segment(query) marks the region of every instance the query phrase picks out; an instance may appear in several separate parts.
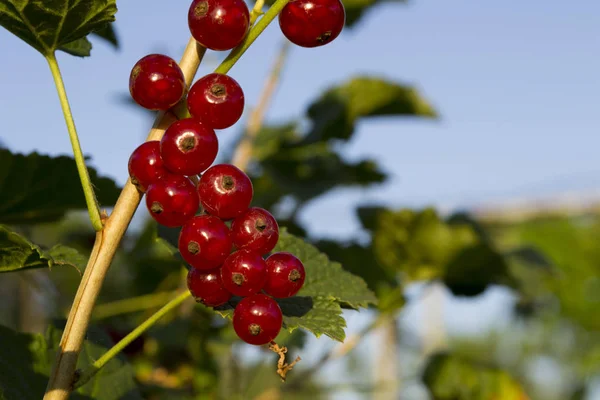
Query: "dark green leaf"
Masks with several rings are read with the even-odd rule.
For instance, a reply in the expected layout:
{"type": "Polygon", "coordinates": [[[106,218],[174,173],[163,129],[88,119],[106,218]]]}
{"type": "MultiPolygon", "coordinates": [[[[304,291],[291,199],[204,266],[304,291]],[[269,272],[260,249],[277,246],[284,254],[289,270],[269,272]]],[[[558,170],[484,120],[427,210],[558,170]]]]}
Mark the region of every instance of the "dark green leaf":
{"type": "Polygon", "coordinates": [[[326,148],[314,148],[317,146],[299,146],[294,148],[281,149],[277,155],[262,163],[263,170],[279,188],[285,192],[293,193],[295,197],[304,202],[321,195],[337,187],[344,186],[365,186],[385,182],[386,176],[379,168],[374,160],[364,160],[353,163],[345,161],[336,153],[326,148]]]}
{"type": "MultiPolygon", "coordinates": [[[[512,277],[504,257],[493,248],[486,235],[481,233],[474,221],[454,218],[447,222],[440,218],[433,209],[415,211],[406,209],[393,211],[380,207],[371,206],[358,209],[358,214],[363,226],[372,233],[372,251],[378,265],[391,277],[400,272],[408,281],[442,279],[450,290],[457,295],[476,295],[481,293],[491,284],[506,284],[514,287],[517,283],[512,277]]],[[[393,296],[393,285],[387,289],[392,291],[393,296]]]]}
{"type": "Polygon", "coordinates": [[[108,23],[102,27],[92,32],[91,31],[91,35],[96,36],[106,41],[112,45],[115,49],[119,49],[119,43],[117,35],[114,27],[114,23],[108,23]]]}
{"type": "Polygon", "coordinates": [[[58,245],[46,251],[42,249],[17,233],[4,226],[0,225],[0,272],[8,272],[36,268],[51,268],[58,265],[67,265],[72,266],[80,271],[85,268],[86,259],[74,249],[62,245],[58,245]]]}
{"type": "Polygon", "coordinates": [[[387,116],[414,116],[431,118],[436,117],[436,113],[430,104],[414,88],[376,77],[358,76],[338,86],[333,87],[328,90],[315,102],[311,104],[308,110],[308,115],[313,122],[313,126],[306,139],[307,142],[316,142],[333,138],[348,140],[353,134],[357,120],[361,118],[387,116]]]}
{"type": "Polygon", "coordinates": [[[451,260],[446,266],[443,278],[444,282],[454,295],[475,296],[481,294],[487,288],[490,283],[497,283],[501,282],[513,285],[515,284],[509,279],[509,274],[508,267],[503,257],[486,244],[479,244],[461,249],[451,260]]]}
{"type": "MultiPolygon", "coordinates": [[[[115,0],[80,0],[76,1],[64,0],[41,1],[35,0],[0,0],[0,25],[19,37],[47,57],[58,49],[79,39],[85,38],[89,33],[102,28],[108,23],[114,21],[117,9],[115,0]]],[[[75,47],[81,48],[81,44],[75,47]]]]}
{"type": "MultiPolygon", "coordinates": [[[[86,203],[74,160],[67,156],[53,157],[45,156],[34,152],[28,155],[14,154],[5,149],[0,149],[0,223],[9,224],[27,224],[54,221],[60,219],[68,210],[75,210],[86,209],[86,203]]],[[[99,177],[95,169],[88,168],[100,204],[106,206],[113,206],[121,190],[112,179],[99,177]]]]}
{"type": "MultiPolygon", "coordinates": [[[[56,351],[59,347],[61,332],[51,328],[46,335],[18,333],[0,325],[0,340],[4,345],[0,347],[0,398],[4,399],[33,400],[38,400],[43,397],[51,368],[53,364],[56,351]]],[[[70,398],[74,400],[138,400],[142,399],[135,385],[133,370],[120,356],[109,362],[104,369],[99,372],[93,380],[72,394],[70,398]]],[[[91,332],[85,342],[79,359],[78,368],[84,368],[101,356],[113,344],[105,338],[100,339],[91,332]]]]}
{"type": "Polygon", "coordinates": [[[260,170],[258,174],[252,174],[256,195],[257,203],[264,207],[272,206],[288,192],[302,203],[340,186],[366,186],[386,181],[386,175],[379,168],[376,162],[368,159],[355,162],[346,161],[334,150],[332,144],[323,142],[315,143],[307,143],[296,130],[293,123],[279,126],[266,126],[259,132],[254,150],[254,156],[260,163],[260,170]]]}
{"type": "Polygon", "coordinates": [[[455,356],[444,354],[439,354],[430,358],[423,374],[423,380],[431,395],[433,400],[526,400],[528,397],[521,386],[514,378],[504,371],[493,366],[475,362],[455,356]]]}
{"type": "Polygon", "coordinates": [[[74,56],[83,57],[90,56],[92,47],[92,45],[87,38],[81,38],[72,42],[65,44],[58,49],[74,56]]]}

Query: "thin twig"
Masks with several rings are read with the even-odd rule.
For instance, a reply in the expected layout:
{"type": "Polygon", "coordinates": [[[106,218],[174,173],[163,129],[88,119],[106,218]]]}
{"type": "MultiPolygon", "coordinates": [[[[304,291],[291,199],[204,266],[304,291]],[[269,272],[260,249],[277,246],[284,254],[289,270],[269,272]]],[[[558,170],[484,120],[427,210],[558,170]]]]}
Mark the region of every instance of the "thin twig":
{"type": "Polygon", "coordinates": [[[141,311],[162,307],[168,299],[172,298],[174,293],[178,293],[180,291],[168,291],[139,296],[97,305],[94,309],[92,316],[94,320],[98,320],[108,318],[119,315],[141,311]]]}
{"type": "Polygon", "coordinates": [[[286,40],[283,44],[275,60],[271,71],[265,82],[264,87],[257,105],[249,117],[246,130],[240,141],[232,158],[232,164],[243,170],[247,168],[252,156],[252,150],[255,139],[263,123],[266,112],[270,104],[272,98],[278,85],[285,60],[289,51],[290,42],[286,40]]]}
{"type": "Polygon", "coordinates": [[[152,326],[165,315],[177,307],[186,300],[192,296],[188,289],[174,298],[122,339],[91,365],[81,372],[80,376],[74,384],[74,389],[82,386],[95,376],[107,363],[115,357],[126,347],[152,326]]]}

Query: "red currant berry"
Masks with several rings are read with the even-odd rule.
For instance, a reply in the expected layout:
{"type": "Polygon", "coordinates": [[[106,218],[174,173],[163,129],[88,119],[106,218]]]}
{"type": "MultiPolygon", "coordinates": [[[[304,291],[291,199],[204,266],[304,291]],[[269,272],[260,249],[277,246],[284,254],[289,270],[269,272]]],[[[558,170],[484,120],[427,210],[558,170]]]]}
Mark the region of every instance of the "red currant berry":
{"type": "Polygon", "coordinates": [[[221,268],[221,275],[224,287],[230,292],[235,295],[245,297],[259,292],[263,287],[267,278],[267,268],[265,262],[259,253],[250,250],[242,249],[233,253],[226,259],[221,268]]]}
{"type": "Polygon", "coordinates": [[[242,214],[249,206],[252,200],[253,194],[253,187],[250,178],[242,171],[233,165],[227,164],[216,164],[205,171],[200,180],[198,186],[198,190],[202,204],[207,212],[220,218],[225,220],[234,218],[242,214]]]}
{"type": "Polygon", "coordinates": [[[165,177],[149,186],[146,195],[146,205],[152,217],[160,224],[167,227],[176,227],[181,226],[195,215],[199,207],[199,198],[195,187],[191,180],[181,175],[169,174],[165,177]]]}
{"type": "Polygon", "coordinates": [[[257,207],[253,207],[248,209],[241,215],[233,220],[231,227],[232,239],[236,247],[241,248],[247,248],[255,251],[261,254],[266,254],[273,250],[279,238],[279,228],[275,219],[267,210],[257,207]]]}
{"type": "Polygon", "coordinates": [[[195,216],[184,224],[181,230],[178,242],[178,247],[181,255],[192,267],[203,270],[219,267],[223,263],[230,253],[232,249],[232,242],[230,236],[230,231],[223,221],[214,216],[206,215],[195,216]]]}
{"type": "Polygon", "coordinates": [[[229,301],[232,296],[223,286],[222,283],[219,269],[217,269],[202,271],[193,268],[189,270],[187,277],[187,286],[191,293],[197,301],[209,307],[217,307],[229,301]]]}
{"type": "Polygon", "coordinates": [[[264,289],[265,293],[277,298],[285,298],[293,296],[298,293],[305,281],[305,270],[301,261],[296,257],[290,253],[286,252],[279,252],[273,254],[267,258],[266,262],[267,266],[267,280],[264,289]]]}
{"type": "Polygon", "coordinates": [[[218,139],[213,129],[202,123],[191,118],[176,121],[169,126],[161,140],[160,144],[161,154],[165,167],[171,172],[183,175],[198,175],[209,167],[214,161],[218,152],[218,139]]]}
{"type": "Polygon", "coordinates": [[[280,308],[276,301],[270,297],[262,294],[258,294],[242,299],[235,308],[233,316],[233,326],[238,337],[247,343],[254,345],[263,345],[268,343],[275,339],[281,330],[283,320],[283,316],[280,308]]]}
{"type": "Polygon", "coordinates": [[[242,0],[194,0],[190,7],[188,15],[188,22],[191,33],[195,40],[208,49],[220,51],[229,50],[240,44],[246,35],[249,27],[249,11],[246,3],[242,0]]]}
{"type": "Polygon", "coordinates": [[[291,0],[283,9],[279,16],[279,25],[284,35],[293,43],[302,47],[316,47],[324,45],[332,41],[338,37],[344,26],[345,22],[345,10],[341,0],[291,0]]]}
{"type": "Polygon", "coordinates": [[[199,79],[190,89],[187,99],[189,112],[195,118],[206,124],[214,129],[225,129],[235,124],[240,118],[243,112],[245,100],[243,92],[237,81],[227,75],[215,73],[212,73],[199,79]]]}
{"type": "Polygon", "coordinates": [[[130,93],[135,102],[145,108],[153,110],[166,110],[172,107],[180,101],[185,93],[186,85],[184,76],[182,71],[176,62],[171,58],[167,56],[159,54],[151,54],[140,59],[133,68],[130,75],[129,85],[130,93]]]}
{"type": "Polygon", "coordinates": [[[145,192],[150,184],[154,183],[168,174],[168,172],[164,167],[162,159],[160,155],[160,141],[148,141],[136,148],[131,155],[128,164],[128,169],[131,181],[141,192],[145,192]]]}

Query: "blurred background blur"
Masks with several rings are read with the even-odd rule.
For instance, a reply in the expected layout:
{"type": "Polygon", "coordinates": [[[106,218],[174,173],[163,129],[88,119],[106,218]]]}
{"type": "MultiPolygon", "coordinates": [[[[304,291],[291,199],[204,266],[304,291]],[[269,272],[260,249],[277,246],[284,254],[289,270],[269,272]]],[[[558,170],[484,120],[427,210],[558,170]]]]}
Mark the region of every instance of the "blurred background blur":
{"type": "MultiPolygon", "coordinates": [[[[380,309],[345,311],[348,339],[343,345],[299,331],[281,338],[302,360],[282,385],[272,371],[274,355],[238,342],[229,325],[206,309],[188,307],[169,317],[129,348],[127,356],[145,399],[280,399],[599,400],[600,396],[600,140],[600,78],[600,3],[590,0],[569,3],[542,0],[493,2],[413,0],[409,2],[346,0],[349,24],[338,40],[316,49],[288,48],[278,85],[256,140],[250,172],[256,187],[255,205],[270,209],[290,232],[305,237],[347,269],[363,277],[380,299],[380,309]]],[[[137,60],[149,53],[164,53],[178,60],[188,39],[187,1],[160,2],[120,1],[115,26],[119,47],[93,37],[92,58],[79,58],[58,54],[83,149],[98,174],[122,185],[126,182],[128,157],[146,136],[154,116],[129,101],[128,74],[137,60]]],[[[41,56],[6,30],[0,30],[0,86],[1,144],[13,153],[38,152],[48,156],[70,155],[70,145],[50,73],[41,56]]],[[[141,206],[102,292],[94,326],[116,340],[163,304],[184,281],[179,262],[156,244],[157,228],[141,206]],[[133,297],[130,313],[115,301],[133,297]]],[[[50,321],[64,320],[80,278],[75,270],[58,269],[1,275],[0,324],[22,331],[43,332],[50,321]]],[[[246,113],[236,126],[220,132],[220,161],[229,161],[285,42],[276,22],[272,24],[229,73],[245,89],[246,113]]],[[[89,253],[94,237],[84,212],[73,212],[45,223],[19,226],[33,242],[50,247],[59,242],[89,253]]],[[[198,76],[213,70],[226,54],[208,51],[198,76]]],[[[157,235],[172,242],[175,232],[162,229],[157,235]]],[[[105,195],[113,198],[119,191],[107,187],[105,195]]]]}

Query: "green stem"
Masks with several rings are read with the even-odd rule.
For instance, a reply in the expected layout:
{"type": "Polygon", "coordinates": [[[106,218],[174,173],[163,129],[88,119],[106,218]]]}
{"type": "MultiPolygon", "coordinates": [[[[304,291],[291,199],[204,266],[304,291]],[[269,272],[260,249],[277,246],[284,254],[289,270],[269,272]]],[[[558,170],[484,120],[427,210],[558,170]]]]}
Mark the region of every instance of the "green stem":
{"type": "Polygon", "coordinates": [[[265,0],[256,0],[255,4],[251,12],[250,17],[250,21],[249,25],[252,27],[258,18],[259,16],[263,15],[263,14],[262,10],[264,6],[265,0]]]}
{"type": "Polygon", "coordinates": [[[99,207],[89,175],[85,162],[70,106],[65,89],[63,80],[55,54],[51,52],[46,58],[53,77],[67,127],[79,176],[84,193],[87,206],[91,222],[95,231],[101,231],[103,228],[99,207]]]}
{"type": "Polygon", "coordinates": [[[129,313],[146,310],[159,307],[164,304],[175,294],[172,290],[168,292],[162,292],[125,299],[97,305],[94,309],[93,314],[93,319],[98,320],[129,313]]]}
{"type": "Polygon", "coordinates": [[[192,295],[187,289],[186,291],[170,301],[159,310],[122,339],[91,365],[82,371],[79,377],[74,384],[74,390],[82,386],[94,377],[109,361],[115,357],[127,346],[169,312],[177,307],[192,295]]]}
{"type": "Polygon", "coordinates": [[[290,0],[277,0],[264,14],[252,28],[251,28],[243,42],[231,52],[219,66],[213,71],[216,73],[226,74],[241,57],[244,53],[253,43],[258,37],[281,11],[290,0]]]}

